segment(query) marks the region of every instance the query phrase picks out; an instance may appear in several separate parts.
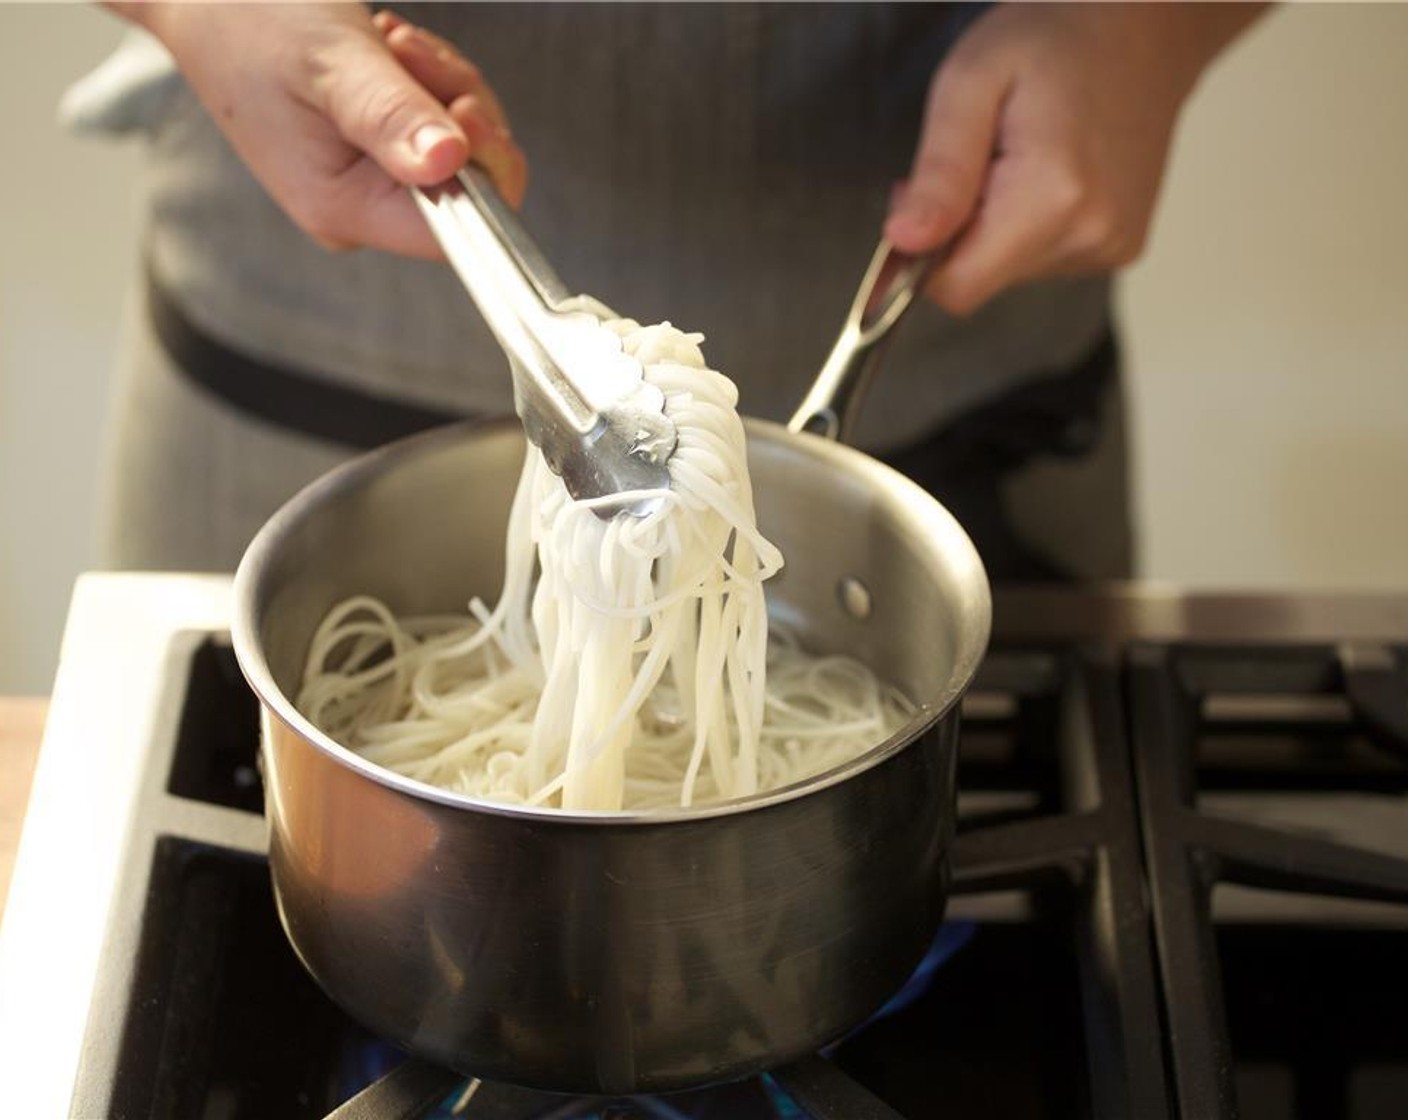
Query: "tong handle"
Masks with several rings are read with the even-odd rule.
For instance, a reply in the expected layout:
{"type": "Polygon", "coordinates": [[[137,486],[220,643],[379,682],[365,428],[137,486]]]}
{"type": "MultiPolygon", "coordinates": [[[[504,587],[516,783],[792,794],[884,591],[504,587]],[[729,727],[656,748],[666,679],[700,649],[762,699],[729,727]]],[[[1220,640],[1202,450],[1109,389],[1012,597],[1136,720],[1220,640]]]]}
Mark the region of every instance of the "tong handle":
{"type": "Polygon", "coordinates": [[[471,163],[457,173],[456,178],[465,195],[514,261],[520,273],[532,286],[548,309],[557,311],[574,296],[557,274],[520,222],[517,215],[494,186],[487,173],[471,163]]]}
{"type": "Polygon", "coordinates": [[[468,167],[440,186],[411,191],[427,222],[510,361],[515,407],[529,441],[539,448],[548,467],[559,476],[574,499],[593,501],[596,514],[606,520],[622,512],[643,516],[660,507],[659,495],[625,501],[600,501],[624,494],[668,490],[672,484],[667,462],[678,442],[678,431],[665,413],[664,391],[645,380],[641,366],[598,321],[609,309],[591,299],[571,294],[482,171],[468,167]]]}
{"type": "Polygon", "coordinates": [[[838,337],[811,388],[786,426],[793,432],[808,432],[833,440],[850,442],[866,390],[880,365],[893,328],[906,313],[944,250],[918,257],[896,250],[888,241],[883,239],[875,252],[838,337]]]}
{"type": "Polygon", "coordinates": [[[410,191],[449,259],[511,363],[517,410],[532,440],[541,446],[545,411],[581,435],[594,431],[600,419],[593,407],[585,401],[541,343],[547,322],[572,295],[481,169],[470,166],[439,186],[410,191]]]}

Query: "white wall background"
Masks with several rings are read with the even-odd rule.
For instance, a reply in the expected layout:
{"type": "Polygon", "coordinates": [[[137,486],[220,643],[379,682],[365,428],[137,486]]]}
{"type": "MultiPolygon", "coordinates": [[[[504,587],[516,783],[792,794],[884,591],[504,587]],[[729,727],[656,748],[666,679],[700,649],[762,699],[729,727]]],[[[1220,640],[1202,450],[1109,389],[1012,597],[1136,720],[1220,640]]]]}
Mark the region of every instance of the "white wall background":
{"type": "Polygon", "coordinates": [[[1186,112],[1149,253],[1127,278],[1123,292],[1136,406],[1147,575],[1203,584],[1408,587],[1408,158],[1408,6],[1314,5],[1275,10],[1209,74],[1186,112]]]}
{"type": "Polygon", "coordinates": [[[0,353],[0,692],[48,692],[73,577],[91,561],[98,447],[125,292],[136,273],[138,152],[132,147],[78,141],[62,134],[54,123],[56,101],[68,83],[102,58],[120,36],[118,20],[86,5],[0,4],[0,353]]]}
{"type": "MultiPolygon", "coordinates": [[[[1273,14],[1211,72],[1187,110],[1150,253],[1129,276],[1122,295],[1134,401],[1146,576],[1188,583],[1229,586],[1382,586],[1408,590],[1408,520],[1402,509],[1408,484],[1408,7],[1293,7],[1273,14]]],[[[72,140],[51,124],[63,86],[103,56],[119,34],[115,19],[83,6],[0,5],[0,421],[0,692],[47,691],[72,579],[90,562],[98,447],[121,311],[136,255],[138,153],[132,148],[72,140]]]]}

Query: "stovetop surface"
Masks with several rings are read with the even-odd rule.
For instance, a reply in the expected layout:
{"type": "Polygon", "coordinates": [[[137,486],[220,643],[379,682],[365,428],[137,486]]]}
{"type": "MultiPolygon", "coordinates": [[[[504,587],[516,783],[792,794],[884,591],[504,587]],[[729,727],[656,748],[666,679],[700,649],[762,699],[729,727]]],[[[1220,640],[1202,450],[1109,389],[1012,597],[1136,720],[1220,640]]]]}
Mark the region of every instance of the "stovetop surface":
{"type": "MultiPolygon", "coordinates": [[[[1402,1117],[1408,1104],[1408,597],[1191,596],[1131,586],[1097,593],[1018,591],[998,595],[994,647],[965,703],[954,896],[926,975],[888,1012],[810,1066],[709,1093],[627,1101],[577,1101],[484,1085],[461,1105],[467,1117],[809,1117],[1402,1117]]],[[[0,948],[0,1060],[10,1064],[14,1116],[326,1117],[399,1059],[344,1016],[304,973],[281,933],[264,863],[256,711],[228,648],[228,581],[220,577],[93,576],[79,584],[0,948]]]]}

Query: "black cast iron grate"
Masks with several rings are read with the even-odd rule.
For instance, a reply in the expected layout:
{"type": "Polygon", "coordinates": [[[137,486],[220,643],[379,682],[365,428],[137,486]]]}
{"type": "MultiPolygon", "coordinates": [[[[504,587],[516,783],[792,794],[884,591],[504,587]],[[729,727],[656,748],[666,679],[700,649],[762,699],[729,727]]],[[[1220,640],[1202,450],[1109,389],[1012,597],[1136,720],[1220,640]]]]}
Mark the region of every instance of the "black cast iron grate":
{"type": "Polygon", "coordinates": [[[1366,913],[1324,921],[1317,916],[1284,918],[1274,942],[1258,935],[1256,917],[1238,922],[1217,921],[1217,894],[1234,887],[1286,893],[1284,906],[1314,898],[1408,904],[1408,815],[1376,832],[1355,819],[1403,813],[1408,784],[1408,681],[1403,650],[1381,645],[1304,646],[1148,645],[1134,646],[1128,660],[1131,731],[1166,1018],[1166,1049],[1179,1115],[1207,1120],[1272,1116],[1339,1120],[1402,1116],[1408,1097],[1408,993],[1403,962],[1408,951],[1408,910],[1380,929],[1366,913]],[[1331,800],[1332,813],[1306,816],[1308,791],[1331,800]]]}
{"type": "Polygon", "coordinates": [[[957,891],[1000,890],[1035,881],[1059,881],[1071,895],[1091,1096],[1087,1114],[1099,1119],[1137,1116],[1156,1120],[1169,1115],[1163,1065],[1158,1043],[1159,1014],[1148,935],[1148,919],[1141,872],[1134,790],[1125,743],[1118,663],[1107,651],[1091,649],[990,659],[977,686],[1032,698],[1045,705],[1044,719],[1055,732],[1040,739],[1056,747],[1063,812],[961,832],[955,855],[957,891]]]}

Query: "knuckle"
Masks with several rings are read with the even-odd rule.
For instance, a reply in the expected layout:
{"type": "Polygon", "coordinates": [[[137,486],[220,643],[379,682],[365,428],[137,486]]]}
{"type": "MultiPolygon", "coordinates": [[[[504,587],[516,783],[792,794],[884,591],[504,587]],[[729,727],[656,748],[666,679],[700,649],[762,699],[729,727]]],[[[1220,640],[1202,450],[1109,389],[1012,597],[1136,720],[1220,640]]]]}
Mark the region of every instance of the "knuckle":
{"type": "Polygon", "coordinates": [[[338,73],[335,44],[320,40],[301,51],[290,51],[287,45],[272,45],[271,50],[275,61],[281,61],[295,73],[298,84],[311,90],[322,98],[330,98],[334,91],[334,77],[338,73]]]}
{"type": "Polygon", "coordinates": [[[1098,204],[1085,207],[1072,229],[1072,243],[1079,252],[1101,258],[1114,255],[1120,239],[1118,225],[1112,209],[1107,206],[1098,204]]]}
{"type": "Polygon", "coordinates": [[[453,117],[476,118],[484,114],[484,107],[482,99],[476,93],[462,93],[451,102],[448,109],[453,117]]]}
{"type": "Polygon", "coordinates": [[[1107,202],[1086,208],[1072,227],[1069,244],[1074,253],[1097,267],[1114,268],[1131,264],[1141,256],[1146,245],[1147,229],[1134,227],[1122,219],[1116,207],[1107,202]]]}
{"type": "Polygon", "coordinates": [[[1089,199],[1089,189],[1085,178],[1073,164],[1061,160],[1052,164],[1048,170],[1044,187],[1047,200],[1052,211],[1061,218],[1071,219],[1080,213],[1089,199]]]}
{"type": "Polygon", "coordinates": [[[912,180],[917,189],[937,204],[951,203],[958,194],[957,184],[965,181],[972,176],[973,171],[970,165],[950,152],[939,150],[922,150],[917,159],[912,180]]]}
{"type": "Polygon", "coordinates": [[[940,301],[940,306],[955,318],[967,318],[975,312],[980,304],[978,299],[970,290],[959,290],[947,294],[945,298],[940,301]]]}
{"type": "Polygon", "coordinates": [[[953,88],[965,86],[985,75],[990,64],[980,50],[970,49],[966,41],[961,41],[943,61],[934,75],[929,90],[931,101],[945,98],[953,88]]]}
{"type": "Polygon", "coordinates": [[[449,41],[423,27],[417,27],[416,32],[429,47],[436,61],[440,63],[453,65],[463,74],[477,81],[479,76],[477,68],[449,41]]]}
{"type": "Polygon", "coordinates": [[[454,44],[423,27],[407,23],[395,46],[409,50],[442,71],[451,74],[456,81],[468,87],[482,85],[482,75],[478,68],[457,49],[454,44]]]}
{"type": "Polygon", "coordinates": [[[966,317],[974,311],[980,302],[975,286],[962,276],[949,272],[944,272],[934,278],[928,286],[928,293],[932,301],[945,311],[957,317],[966,317]]]}
{"type": "Polygon", "coordinates": [[[378,85],[359,90],[351,107],[351,115],[359,132],[366,137],[386,138],[399,135],[409,128],[417,114],[417,107],[407,91],[393,86],[378,85]]]}
{"type": "Polygon", "coordinates": [[[1124,233],[1115,237],[1109,250],[1110,264],[1116,267],[1123,267],[1134,263],[1143,255],[1147,242],[1147,231],[1138,231],[1133,233],[1124,233]]]}

